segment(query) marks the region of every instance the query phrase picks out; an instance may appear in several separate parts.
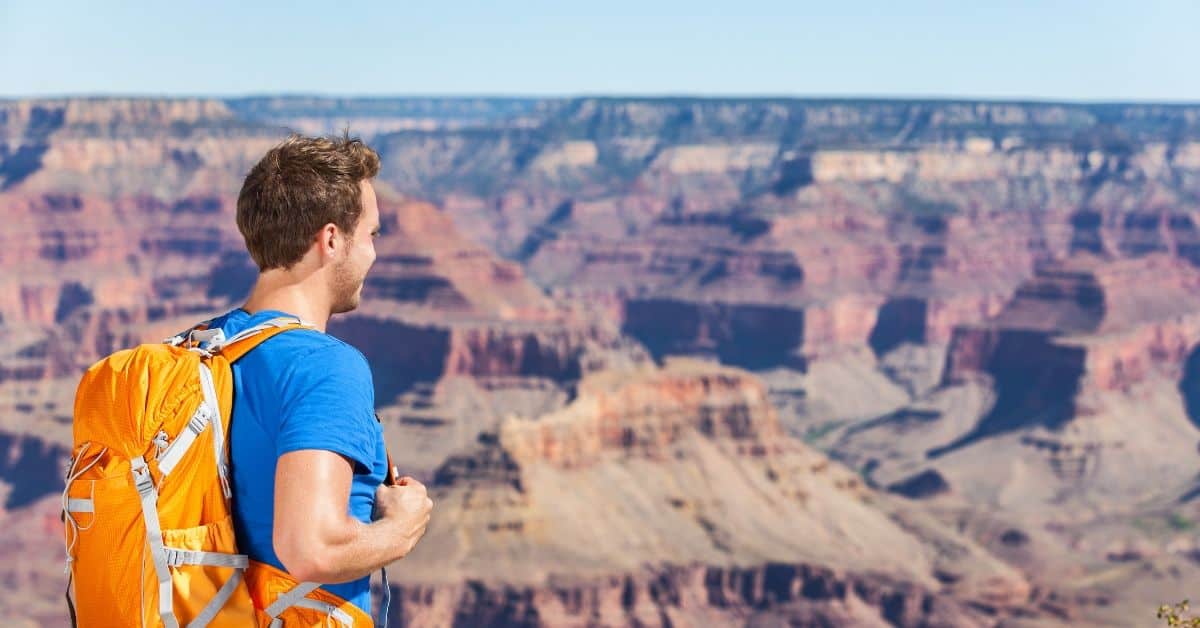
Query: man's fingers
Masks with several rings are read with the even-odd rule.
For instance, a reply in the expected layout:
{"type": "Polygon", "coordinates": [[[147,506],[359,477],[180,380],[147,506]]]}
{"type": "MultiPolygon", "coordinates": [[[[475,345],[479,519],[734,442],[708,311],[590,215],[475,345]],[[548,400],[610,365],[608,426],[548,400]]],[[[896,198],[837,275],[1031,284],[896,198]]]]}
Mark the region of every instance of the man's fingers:
{"type": "Polygon", "coordinates": [[[395,481],[397,486],[411,486],[415,489],[426,490],[425,485],[420,483],[419,480],[411,476],[405,476],[395,481]]]}

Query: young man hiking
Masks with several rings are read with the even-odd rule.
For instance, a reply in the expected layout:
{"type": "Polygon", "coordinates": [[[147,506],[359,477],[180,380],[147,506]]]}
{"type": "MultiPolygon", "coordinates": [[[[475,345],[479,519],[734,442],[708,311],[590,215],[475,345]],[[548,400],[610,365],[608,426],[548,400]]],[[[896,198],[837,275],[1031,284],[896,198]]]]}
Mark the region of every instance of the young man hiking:
{"type": "Polygon", "coordinates": [[[234,401],[229,440],[234,523],[240,549],[252,559],[284,570],[298,581],[313,582],[370,614],[369,574],[405,556],[423,535],[433,506],[424,486],[409,477],[390,487],[383,484],[389,468],[381,426],[375,417],[372,374],[362,353],[324,332],[330,316],[357,308],[366,274],[376,258],[373,240],[380,232],[380,216],[371,180],[379,171],[378,154],[355,138],[328,139],[293,136],[268,152],[248,174],[237,202],[237,224],[261,273],[244,305],[209,323],[227,336],[282,317],[294,317],[314,327],[274,335],[233,365],[234,401]]]}
{"type": "Polygon", "coordinates": [[[163,628],[260,625],[276,628],[371,626],[370,573],[407,555],[424,534],[433,507],[424,486],[410,478],[395,478],[375,414],[372,375],[363,354],[324,332],[330,316],[356,308],[366,275],[374,260],[380,217],[371,179],[379,172],[379,157],[359,140],[292,137],[269,151],[247,176],[237,202],[237,224],[261,273],[244,306],[169,339],[117,351],[86,369],[75,395],[72,454],[62,496],[68,611],[73,626],[133,625],[163,628]]]}

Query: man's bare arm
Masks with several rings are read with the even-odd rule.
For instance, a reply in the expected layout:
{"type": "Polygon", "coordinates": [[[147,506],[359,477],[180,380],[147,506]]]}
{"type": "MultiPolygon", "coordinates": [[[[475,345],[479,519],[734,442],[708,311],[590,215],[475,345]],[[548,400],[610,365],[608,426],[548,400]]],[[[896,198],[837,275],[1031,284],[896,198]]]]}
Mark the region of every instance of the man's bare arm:
{"type": "Polygon", "coordinates": [[[400,486],[381,486],[376,493],[376,521],[366,524],[349,515],[347,507],[353,474],[352,463],[339,454],[322,450],[302,450],[287,453],[279,458],[276,468],[273,543],[276,554],[287,571],[298,580],[326,584],[356,580],[406,555],[425,532],[432,506],[424,486],[410,478],[405,478],[400,486]]]}

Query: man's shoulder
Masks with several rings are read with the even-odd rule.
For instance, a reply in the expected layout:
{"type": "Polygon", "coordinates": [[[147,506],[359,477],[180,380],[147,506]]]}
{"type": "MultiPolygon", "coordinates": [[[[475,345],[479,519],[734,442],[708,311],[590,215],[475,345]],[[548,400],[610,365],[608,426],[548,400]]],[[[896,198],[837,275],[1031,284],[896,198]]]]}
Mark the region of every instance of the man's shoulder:
{"type": "Polygon", "coordinates": [[[335,337],[313,329],[294,329],[279,334],[264,342],[261,348],[276,353],[290,353],[294,359],[311,358],[319,364],[327,366],[343,366],[348,364],[368,366],[366,358],[357,348],[335,337]]]}
{"type": "MultiPolygon", "coordinates": [[[[278,334],[264,341],[241,361],[242,365],[268,364],[272,367],[287,366],[292,368],[349,369],[365,369],[369,374],[369,365],[364,355],[355,347],[336,337],[315,329],[299,328],[278,334]]],[[[256,325],[286,314],[279,312],[262,312],[252,315],[243,310],[236,309],[212,320],[211,326],[222,328],[228,337],[256,325]]]]}

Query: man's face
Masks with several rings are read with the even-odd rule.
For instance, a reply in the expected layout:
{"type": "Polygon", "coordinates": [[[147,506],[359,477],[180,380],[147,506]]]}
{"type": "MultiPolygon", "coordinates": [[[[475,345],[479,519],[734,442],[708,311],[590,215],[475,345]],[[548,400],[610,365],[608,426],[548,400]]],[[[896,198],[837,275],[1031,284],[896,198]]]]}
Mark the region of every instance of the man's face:
{"type": "Polygon", "coordinates": [[[341,313],[350,311],[356,308],[360,302],[362,288],[368,271],[376,258],[374,239],[378,236],[380,228],[380,219],[376,196],[372,185],[366,180],[360,182],[363,210],[353,235],[348,239],[344,257],[337,262],[333,268],[333,291],[332,314],[341,313]]]}

